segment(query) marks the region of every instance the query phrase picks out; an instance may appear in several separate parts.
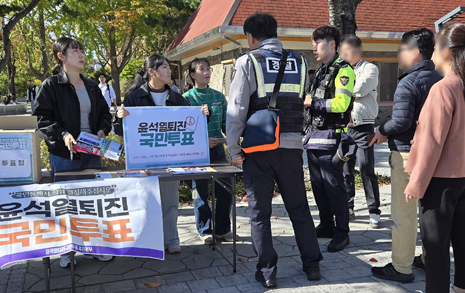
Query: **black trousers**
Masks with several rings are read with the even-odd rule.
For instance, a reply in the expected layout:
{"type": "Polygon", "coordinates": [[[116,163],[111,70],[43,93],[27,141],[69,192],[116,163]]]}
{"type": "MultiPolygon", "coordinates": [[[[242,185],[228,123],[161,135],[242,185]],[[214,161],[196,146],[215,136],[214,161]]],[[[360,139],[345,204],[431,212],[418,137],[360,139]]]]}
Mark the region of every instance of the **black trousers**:
{"type": "Polygon", "coordinates": [[[322,258],[312,217],[309,209],[304,182],[302,150],[280,148],[276,150],[246,154],[243,167],[251,222],[251,232],[253,248],[258,257],[257,274],[267,280],[276,278],[278,256],[273,247],[270,218],[272,213],[272,203],[275,181],[279,187],[285,207],[293,226],[296,241],[300,252],[303,265],[307,267],[319,267],[319,262],[322,258]]]}
{"type": "Polygon", "coordinates": [[[326,228],[334,229],[335,236],[339,239],[345,238],[349,232],[349,215],[347,198],[347,194],[344,186],[343,171],[334,167],[332,163],[332,159],[336,151],[320,150],[308,150],[307,152],[311,183],[316,202],[319,210],[320,221],[320,225],[326,228]],[[336,226],[334,223],[334,217],[336,220],[336,226]]]}
{"type": "Polygon", "coordinates": [[[465,178],[432,178],[424,197],[420,201],[420,222],[422,242],[426,252],[425,258],[426,274],[426,292],[439,293],[449,293],[450,269],[450,244],[452,244],[454,254],[455,274],[454,285],[465,290],[465,178]]]}
{"type": "MultiPolygon", "coordinates": [[[[378,181],[375,171],[375,165],[374,146],[370,147],[368,145],[367,138],[374,133],[374,125],[371,124],[367,125],[363,125],[353,128],[349,128],[347,134],[352,137],[357,144],[358,148],[356,156],[357,161],[358,161],[366,198],[367,205],[370,214],[381,214],[380,208],[380,201],[378,181]]],[[[348,196],[349,208],[354,209],[354,201],[356,192],[355,187],[355,178],[354,174],[356,161],[351,159],[344,164],[344,181],[348,196]]]]}

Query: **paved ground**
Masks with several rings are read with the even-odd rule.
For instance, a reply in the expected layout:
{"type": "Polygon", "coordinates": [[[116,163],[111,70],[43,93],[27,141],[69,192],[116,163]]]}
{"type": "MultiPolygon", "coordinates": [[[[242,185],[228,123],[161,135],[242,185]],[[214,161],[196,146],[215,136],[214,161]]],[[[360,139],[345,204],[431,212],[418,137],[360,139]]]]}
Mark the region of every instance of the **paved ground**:
{"type": "MultiPolygon", "coordinates": [[[[171,292],[265,292],[264,288],[254,280],[256,260],[250,241],[250,228],[246,203],[238,203],[238,232],[241,238],[238,244],[238,272],[234,275],[231,267],[217,252],[202,244],[197,236],[194,223],[193,210],[192,206],[185,206],[179,209],[179,229],[182,245],[182,253],[177,255],[167,255],[165,261],[137,258],[126,258],[118,257],[107,263],[85,260],[79,255],[76,269],[77,281],[77,292],[171,292]],[[160,284],[159,288],[148,288],[145,283],[160,284]]],[[[356,201],[357,217],[351,221],[351,245],[342,252],[336,253],[326,253],[326,246],[329,240],[319,241],[325,259],[321,262],[322,280],[318,282],[309,282],[301,269],[301,262],[294,238],[292,229],[280,196],[275,197],[272,224],[275,248],[280,256],[278,267],[278,289],[271,292],[356,292],[360,293],[377,292],[413,292],[424,289],[424,272],[414,269],[416,279],[414,283],[401,285],[393,282],[381,281],[371,276],[370,269],[372,265],[383,265],[390,261],[391,238],[390,201],[390,186],[383,186],[381,190],[383,229],[375,230],[368,227],[368,215],[362,194],[358,194],[356,201]],[[373,257],[378,263],[369,262],[373,257]]],[[[16,265],[0,272],[0,292],[40,292],[44,290],[42,261],[38,259],[16,265]]],[[[56,257],[52,264],[52,288],[56,292],[69,292],[70,283],[69,270],[60,268],[56,257]]],[[[315,222],[318,223],[318,215],[314,199],[309,197],[309,202],[315,222]]],[[[231,258],[232,251],[231,244],[221,244],[222,252],[231,258]]],[[[418,242],[417,251],[421,250],[418,242]]]]}

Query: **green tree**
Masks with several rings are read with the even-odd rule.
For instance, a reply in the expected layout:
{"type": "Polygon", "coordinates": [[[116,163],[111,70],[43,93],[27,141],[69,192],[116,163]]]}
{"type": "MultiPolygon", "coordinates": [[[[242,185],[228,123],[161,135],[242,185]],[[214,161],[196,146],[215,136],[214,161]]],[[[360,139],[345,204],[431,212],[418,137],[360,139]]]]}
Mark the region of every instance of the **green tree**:
{"type": "Polygon", "coordinates": [[[0,72],[6,67],[11,55],[11,43],[10,36],[11,32],[18,22],[37,6],[40,0],[31,0],[28,5],[21,9],[19,4],[12,3],[1,3],[0,8],[0,12],[4,13],[0,15],[3,19],[7,18],[7,22],[2,28],[3,54],[2,58],[0,61],[0,72]],[[10,13],[15,12],[10,18],[10,13]]]}

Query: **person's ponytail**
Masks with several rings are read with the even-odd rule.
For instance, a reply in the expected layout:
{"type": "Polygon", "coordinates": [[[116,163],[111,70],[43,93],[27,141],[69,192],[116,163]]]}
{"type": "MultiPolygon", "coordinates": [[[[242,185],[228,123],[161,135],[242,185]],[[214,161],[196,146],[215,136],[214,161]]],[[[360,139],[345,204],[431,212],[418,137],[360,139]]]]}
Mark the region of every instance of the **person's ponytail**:
{"type": "Polygon", "coordinates": [[[151,67],[153,70],[157,70],[160,66],[162,66],[165,61],[169,64],[170,64],[169,60],[161,55],[153,54],[146,58],[144,62],[143,67],[138,69],[135,77],[131,85],[125,94],[125,97],[135,90],[139,89],[142,85],[146,83],[150,80],[150,76],[148,71],[151,67]]]}
{"type": "Polygon", "coordinates": [[[52,75],[56,75],[60,73],[63,69],[61,64],[57,64],[52,70],[52,75]]]}

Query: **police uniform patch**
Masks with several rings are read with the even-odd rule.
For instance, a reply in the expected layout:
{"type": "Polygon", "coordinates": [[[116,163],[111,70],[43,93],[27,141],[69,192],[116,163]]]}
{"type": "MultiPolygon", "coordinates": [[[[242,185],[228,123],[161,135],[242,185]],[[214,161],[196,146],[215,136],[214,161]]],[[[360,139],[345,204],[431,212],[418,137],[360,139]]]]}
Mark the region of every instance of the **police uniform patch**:
{"type": "Polygon", "coordinates": [[[348,82],[349,84],[349,80],[350,80],[348,76],[341,76],[340,79],[340,81],[343,86],[347,86],[348,82]]]}

